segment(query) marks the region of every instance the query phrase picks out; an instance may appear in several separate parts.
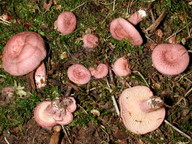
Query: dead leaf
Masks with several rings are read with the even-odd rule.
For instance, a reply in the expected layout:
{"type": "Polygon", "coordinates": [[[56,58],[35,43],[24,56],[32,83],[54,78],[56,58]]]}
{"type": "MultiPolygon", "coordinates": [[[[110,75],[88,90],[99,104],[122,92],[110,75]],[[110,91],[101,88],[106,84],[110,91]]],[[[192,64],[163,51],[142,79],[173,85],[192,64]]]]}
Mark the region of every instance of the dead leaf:
{"type": "Polygon", "coordinates": [[[52,0],[50,0],[48,4],[46,3],[44,3],[43,7],[45,8],[46,12],[49,11],[50,11],[50,7],[51,7],[53,3],[52,0]]]}

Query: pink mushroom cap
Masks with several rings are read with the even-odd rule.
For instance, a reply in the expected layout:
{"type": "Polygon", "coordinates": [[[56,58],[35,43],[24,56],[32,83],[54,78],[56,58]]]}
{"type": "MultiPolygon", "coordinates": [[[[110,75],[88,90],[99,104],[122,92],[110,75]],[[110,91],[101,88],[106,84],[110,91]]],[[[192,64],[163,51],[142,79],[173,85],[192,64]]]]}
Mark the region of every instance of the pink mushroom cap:
{"type": "Polygon", "coordinates": [[[59,116],[54,116],[56,115],[51,112],[47,110],[48,106],[52,105],[51,104],[51,101],[44,101],[40,103],[39,103],[35,109],[34,112],[34,118],[38,125],[42,126],[43,127],[51,127],[57,124],[66,125],[72,122],[73,118],[73,116],[70,112],[66,110],[65,115],[64,114],[62,118],[59,114],[59,116]],[[56,117],[60,117],[61,119],[62,120],[57,119],[59,120],[53,119],[56,117]]]}
{"type": "Polygon", "coordinates": [[[98,46],[98,37],[93,34],[85,34],[83,37],[83,47],[88,48],[94,48],[98,46]]]}
{"type": "Polygon", "coordinates": [[[182,45],[178,44],[161,44],[157,46],[156,46],[152,53],[152,59],[153,65],[157,70],[163,74],[168,75],[177,75],[181,73],[186,69],[189,64],[190,58],[188,53],[186,49],[182,45]]]}
{"type": "Polygon", "coordinates": [[[122,76],[126,76],[131,73],[129,61],[124,57],[120,57],[122,58],[118,58],[115,62],[112,67],[113,70],[116,75],[121,77],[122,76]]]}
{"type": "Polygon", "coordinates": [[[137,86],[129,88],[128,88],[123,91],[119,98],[120,112],[121,117],[124,124],[127,129],[136,134],[145,134],[151,132],[155,130],[161,125],[164,120],[165,116],[165,108],[161,108],[154,111],[147,112],[144,110],[142,110],[146,108],[142,108],[141,105],[143,102],[153,97],[153,93],[152,92],[148,87],[144,86],[137,86]]]}
{"type": "Polygon", "coordinates": [[[117,18],[113,20],[110,24],[110,32],[113,38],[118,39],[116,40],[128,39],[131,43],[132,45],[137,46],[141,45],[143,42],[143,40],[141,36],[138,31],[137,31],[133,25],[126,20],[122,18],[117,18]]]}
{"type": "Polygon", "coordinates": [[[75,30],[76,26],[77,21],[76,23],[76,17],[73,13],[69,11],[64,11],[66,12],[62,12],[61,15],[60,13],[57,19],[54,23],[54,24],[58,31],[62,33],[63,34],[69,34],[71,33],[75,30]]]}
{"type": "Polygon", "coordinates": [[[11,37],[8,41],[4,48],[3,53],[3,59],[2,57],[3,64],[2,64],[4,69],[9,73],[12,75],[17,76],[24,75],[34,70],[41,62],[46,56],[46,51],[44,41],[39,34],[29,31],[24,31],[26,32],[21,32],[11,37]]]}
{"type": "Polygon", "coordinates": [[[91,73],[91,75],[98,79],[106,77],[108,73],[108,66],[105,64],[99,64],[96,69],[91,67],[89,69],[91,73]]]}
{"type": "Polygon", "coordinates": [[[85,84],[89,82],[91,78],[91,74],[89,70],[87,68],[80,64],[73,64],[75,65],[70,66],[67,71],[68,78],[73,82],[80,85],[85,84]]]}

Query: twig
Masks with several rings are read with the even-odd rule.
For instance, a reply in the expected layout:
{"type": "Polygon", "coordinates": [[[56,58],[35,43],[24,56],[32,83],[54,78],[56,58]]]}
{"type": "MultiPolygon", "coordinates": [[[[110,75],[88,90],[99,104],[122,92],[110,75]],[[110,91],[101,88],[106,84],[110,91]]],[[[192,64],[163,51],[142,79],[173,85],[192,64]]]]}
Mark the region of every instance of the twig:
{"type": "Polygon", "coordinates": [[[143,80],[148,87],[150,87],[150,86],[147,82],[143,75],[138,71],[133,71],[135,74],[135,72],[139,74],[139,75],[143,80]]]}
{"type": "Polygon", "coordinates": [[[10,144],[5,136],[4,135],[4,139],[7,144],[10,144]]]}
{"type": "Polygon", "coordinates": [[[62,127],[64,134],[65,134],[67,138],[69,143],[72,144],[71,140],[70,140],[66,130],[65,129],[63,125],[60,126],[62,127]]]}
{"type": "Polygon", "coordinates": [[[111,97],[113,102],[113,104],[115,108],[116,112],[119,117],[120,113],[120,112],[115,98],[113,94],[111,97]]]}
{"type": "Polygon", "coordinates": [[[117,0],[113,0],[113,11],[115,11],[116,1],[117,0]]]}
{"type": "Polygon", "coordinates": [[[163,10],[161,14],[155,22],[149,27],[144,31],[149,32],[147,31],[151,32],[154,32],[163,19],[165,18],[166,14],[166,10],[163,10]]]}
{"type": "Polygon", "coordinates": [[[185,93],[184,97],[185,97],[192,92],[192,87],[185,93]]]}
{"type": "Polygon", "coordinates": [[[189,139],[191,139],[191,137],[180,130],[174,126],[169,122],[166,120],[164,120],[164,122],[178,132],[182,135],[189,139]]]}
{"type": "Polygon", "coordinates": [[[4,24],[8,25],[12,22],[10,22],[0,17],[1,22],[0,20],[0,22],[4,24]]]}
{"type": "Polygon", "coordinates": [[[88,1],[85,2],[79,5],[70,11],[74,11],[87,3],[88,1]]]}

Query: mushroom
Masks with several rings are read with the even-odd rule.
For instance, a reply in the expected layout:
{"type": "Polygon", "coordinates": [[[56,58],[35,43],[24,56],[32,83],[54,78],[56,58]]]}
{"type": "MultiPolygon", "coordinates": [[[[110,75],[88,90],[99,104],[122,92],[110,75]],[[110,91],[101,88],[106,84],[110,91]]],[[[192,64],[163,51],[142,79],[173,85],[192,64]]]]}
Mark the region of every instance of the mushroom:
{"type": "Polygon", "coordinates": [[[161,124],[164,120],[165,116],[165,108],[161,106],[163,106],[163,102],[159,97],[153,96],[152,92],[148,87],[144,86],[137,86],[129,88],[128,88],[124,90],[121,94],[119,98],[120,111],[120,115],[125,126],[128,130],[136,134],[145,134],[153,131],[157,129],[161,124]]]}
{"type": "Polygon", "coordinates": [[[126,76],[131,73],[129,61],[124,57],[120,57],[122,58],[118,58],[115,62],[112,67],[112,69],[116,75],[122,77],[122,76],[126,76]]]}
{"type": "Polygon", "coordinates": [[[11,37],[8,41],[4,48],[3,52],[3,56],[2,60],[3,62],[2,64],[4,69],[10,74],[15,76],[19,76],[27,74],[37,68],[45,57],[46,57],[46,51],[44,42],[40,35],[34,32],[28,31],[24,31],[26,32],[21,32],[11,37]]]}
{"type": "Polygon", "coordinates": [[[96,35],[92,34],[85,34],[83,37],[83,47],[86,48],[91,48],[92,49],[98,46],[98,37],[96,35]]]}
{"type": "Polygon", "coordinates": [[[68,68],[67,73],[68,78],[73,82],[80,85],[85,84],[89,82],[91,77],[91,73],[90,72],[87,68],[80,64],[74,64],[68,68]]]}
{"type": "Polygon", "coordinates": [[[103,78],[106,76],[107,76],[108,72],[108,66],[105,64],[99,64],[96,69],[92,67],[89,68],[89,70],[91,73],[91,75],[98,79],[103,78]]]}
{"type": "Polygon", "coordinates": [[[143,18],[145,18],[147,16],[146,11],[142,10],[138,10],[138,11],[131,15],[128,19],[128,21],[134,25],[137,25],[141,20],[142,22],[143,18]]]}
{"type": "Polygon", "coordinates": [[[34,112],[34,118],[38,125],[42,126],[43,127],[51,127],[57,124],[64,125],[66,125],[72,122],[73,118],[72,112],[73,112],[74,112],[76,108],[75,99],[72,97],[66,97],[68,98],[64,98],[62,101],[58,99],[56,99],[52,101],[44,101],[38,104],[35,109],[34,112]],[[63,105],[63,101],[71,101],[71,103],[65,103],[65,105],[63,105]],[[71,104],[72,102],[72,106],[71,104]],[[72,109],[72,111],[70,110],[72,109]]]}
{"type": "Polygon", "coordinates": [[[55,28],[60,32],[63,34],[69,34],[71,33],[75,30],[76,26],[76,17],[73,13],[69,11],[64,11],[66,12],[62,12],[61,15],[60,13],[57,19],[54,23],[55,28]]]}
{"type": "Polygon", "coordinates": [[[129,22],[126,20],[122,18],[117,18],[113,20],[110,24],[110,32],[113,38],[117,39],[118,40],[127,39],[132,45],[137,46],[141,45],[143,42],[143,40],[141,36],[137,30],[135,28],[133,24],[137,24],[142,18],[146,16],[146,15],[145,11],[141,10],[135,13],[129,18],[129,22]]]}
{"type": "Polygon", "coordinates": [[[40,89],[46,86],[47,80],[46,70],[44,62],[42,62],[36,69],[34,75],[35,82],[37,90],[38,89],[40,89]]]}
{"type": "Polygon", "coordinates": [[[177,75],[181,73],[186,69],[189,64],[189,59],[190,61],[189,55],[186,49],[182,45],[178,44],[159,44],[159,45],[155,47],[152,53],[152,62],[154,67],[161,73],[167,75],[174,76],[172,75],[177,75]]]}
{"type": "MultiPolygon", "coordinates": [[[[14,76],[17,76],[28,75],[29,78],[32,73],[31,79],[29,80],[34,81],[34,77],[37,78],[35,77],[33,72],[36,68],[40,67],[44,67],[43,60],[46,56],[46,52],[44,40],[42,39],[40,35],[34,32],[30,31],[25,31],[17,34],[11,37],[6,44],[3,51],[3,56],[2,60],[3,62],[2,64],[5,71],[14,76]]],[[[45,67],[44,70],[44,74],[43,72],[44,77],[43,81],[46,81],[45,67]]],[[[37,87],[39,87],[39,83],[37,80],[37,87]]],[[[45,86],[46,84],[45,82],[41,87],[45,86]]],[[[38,74],[39,76],[39,70],[36,70],[38,74]]]]}

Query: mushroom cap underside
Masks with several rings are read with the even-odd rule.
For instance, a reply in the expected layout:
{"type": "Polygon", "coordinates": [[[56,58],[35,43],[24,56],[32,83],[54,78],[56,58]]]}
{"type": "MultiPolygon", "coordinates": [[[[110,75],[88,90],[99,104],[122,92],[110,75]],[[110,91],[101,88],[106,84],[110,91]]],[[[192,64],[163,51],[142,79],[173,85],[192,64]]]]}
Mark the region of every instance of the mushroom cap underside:
{"type": "Polygon", "coordinates": [[[132,132],[136,134],[145,134],[155,130],[156,129],[160,126],[164,119],[165,115],[165,108],[161,108],[157,110],[150,112],[147,113],[142,111],[139,104],[144,100],[147,100],[153,96],[153,94],[149,88],[145,86],[134,86],[136,87],[129,88],[124,90],[120,96],[119,99],[120,111],[121,117],[126,128],[132,132]]]}

